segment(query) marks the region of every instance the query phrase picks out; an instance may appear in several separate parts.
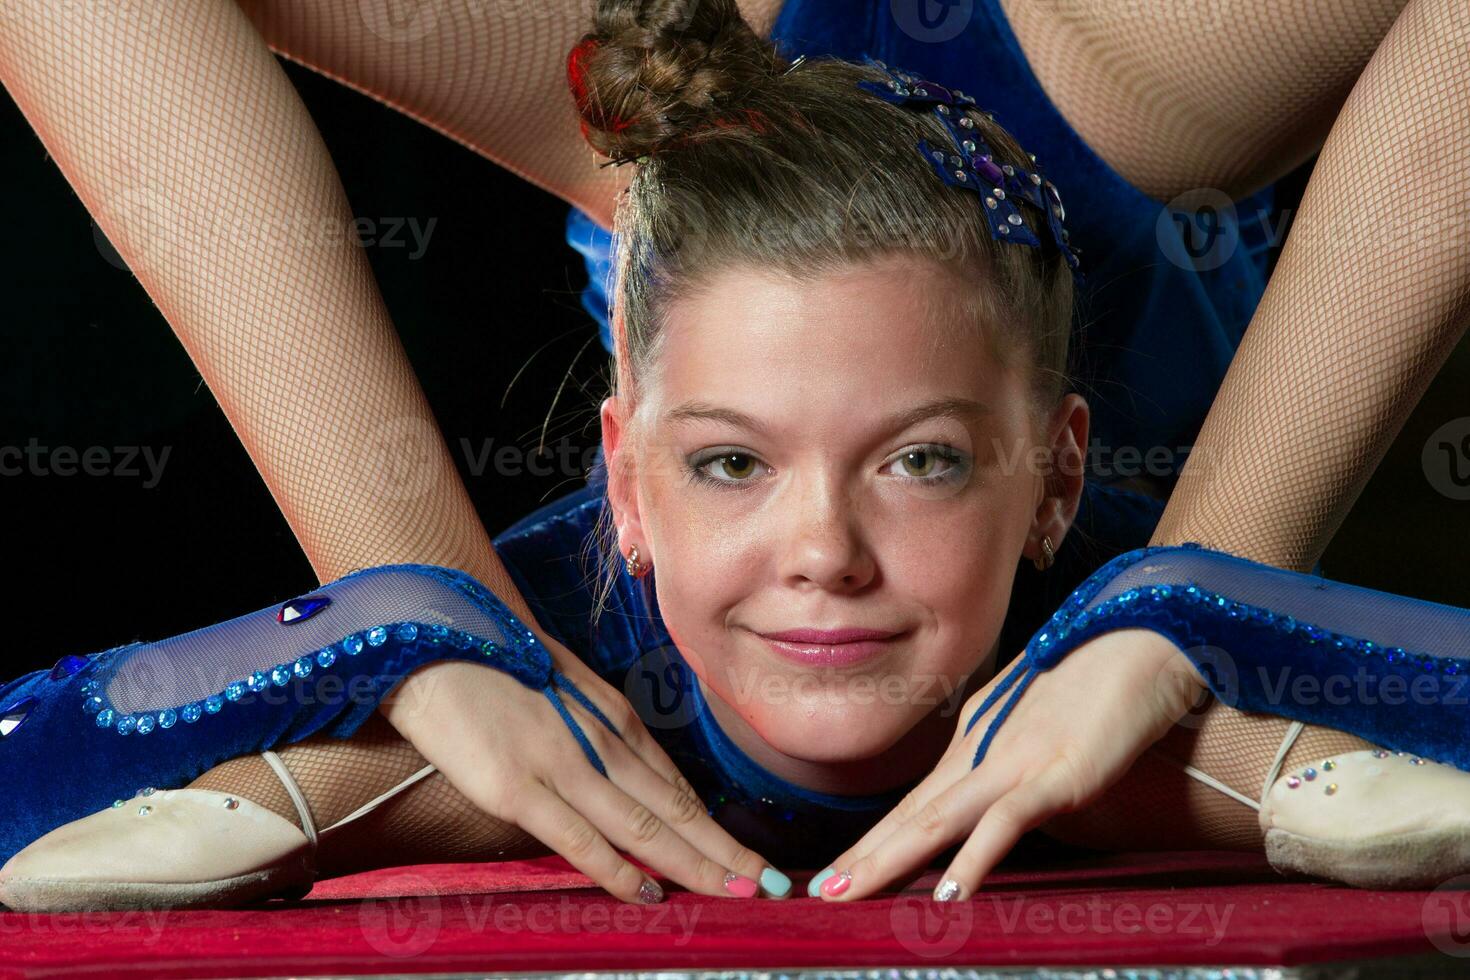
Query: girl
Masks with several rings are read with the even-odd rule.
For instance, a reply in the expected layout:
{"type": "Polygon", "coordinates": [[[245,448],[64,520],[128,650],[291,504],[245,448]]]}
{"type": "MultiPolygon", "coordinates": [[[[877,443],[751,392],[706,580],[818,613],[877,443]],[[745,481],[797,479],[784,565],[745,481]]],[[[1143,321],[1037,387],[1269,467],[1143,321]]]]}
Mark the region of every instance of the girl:
{"type": "MultiPolygon", "coordinates": [[[[1085,480],[1066,461],[1087,444],[1089,411],[1065,374],[1072,271],[1059,198],[1015,141],[972,105],[951,99],[932,112],[888,99],[902,85],[881,66],[784,59],[743,25],[729,3],[705,3],[640,19],[629,5],[604,3],[593,40],[575,49],[572,81],[595,146],[638,167],[619,221],[626,236],[618,298],[618,392],[602,406],[608,508],[597,497],[503,535],[496,545],[534,610],[528,615],[463,573],[427,565],[368,568],[282,607],[160,644],[112,651],[16,682],[5,757],[17,782],[43,759],[46,732],[109,738],[86,793],[111,796],[135,775],[180,782],[221,759],[326,732],[340,740],[366,724],[374,704],[474,805],[552,846],[623,899],[656,899],[657,887],[609,847],[614,844],[689,887],[712,894],[788,894],[789,880],[702,817],[669,757],[689,757],[690,780],[745,795],[790,828],[767,837],[806,857],[905,800],[821,886],[831,899],[860,897],[973,831],[942,897],[967,894],[1024,826],[1091,801],[1187,708],[1200,682],[1165,632],[1115,629],[1070,654],[1012,714],[1010,751],[958,780],[952,760],[978,752],[983,727],[962,720],[991,706],[1014,672],[969,697],[960,717],[919,697],[924,684],[964,698],[996,669],[1015,566],[1024,555],[1045,571],[1077,516],[1085,480]],[[620,620],[587,643],[553,624],[586,621],[596,601],[559,587],[568,567],[548,562],[606,512],[618,542],[600,555],[626,564],[615,601],[660,565],[655,607],[619,600],[620,620]],[[658,728],[659,750],[606,682],[659,664],[659,652],[696,676],[687,723],[658,728]],[[931,153],[958,132],[942,116],[960,117],[992,153],[959,172],[995,180],[1008,196],[949,188],[931,153]],[[323,695],[325,677],[377,678],[350,706],[323,695]],[[495,738],[467,739],[455,719],[492,704],[495,738]],[[1039,724],[1069,691],[1088,701],[1064,726],[1039,724]],[[967,806],[930,809],[946,781],[968,793],[967,806]],[[1138,683],[1182,665],[1190,689],[1138,683]],[[234,728],[193,726],[231,709],[234,728]],[[531,730],[540,720],[562,725],[557,742],[531,730]],[[916,844],[906,818],[932,831],[916,844]],[[259,697],[280,687],[295,703],[259,697]]],[[[295,821],[242,791],[153,790],[53,830],[14,856],[1,876],[6,901],[39,908],[82,902],[243,900],[309,881],[320,824],[346,827],[373,811],[373,798],[330,821],[272,751],[295,821]],[[143,844],[206,839],[213,828],[249,844],[234,851],[179,846],[142,865],[143,844]]],[[[1246,759],[1274,793],[1276,772],[1364,742],[1295,726],[1278,750],[1246,759]]],[[[1360,806],[1346,835],[1283,807],[1260,805],[1284,834],[1346,848],[1377,826],[1360,806]]],[[[1388,777],[1410,794],[1464,785],[1455,769],[1412,767],[1388,777]]],[[[87,806],[52,789],[16,829],[54,826],[87,806]]],[[[1400,861],[1376,880],[1423,880],[1428,864],[1400,861]]],[[[1396,622],[1404,647],[1428,620],[1396,622]]],[[[1458,825],[1417,828],[1453,840],[1458,825]]]]}

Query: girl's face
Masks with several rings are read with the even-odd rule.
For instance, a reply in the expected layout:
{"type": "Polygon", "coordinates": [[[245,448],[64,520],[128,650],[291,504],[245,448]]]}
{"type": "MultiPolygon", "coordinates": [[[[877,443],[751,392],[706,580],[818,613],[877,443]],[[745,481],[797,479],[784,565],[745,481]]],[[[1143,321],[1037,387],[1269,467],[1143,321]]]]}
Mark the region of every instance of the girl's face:
{"type": "Polygon", "coordinates": [[[1032,430],[1024,379],[992,357],[977,330],[941,299],[958,293],[938,265],[897,256],[802,284],[746,267],[724,272],[706,289],[671,308],[660,352],[631,425],[615,397],[602,406],[604,452],[615,464],[609,488],[623,555],[635,544],[655,569],[658,602],[665,626],[697,676],[722,728],[760,762],[794,781],[821,768],[880,757],[928,718],[941,717],[946,741],[953,732],[967,674],[972,688],[989,678],[1018,560],[1038,556],[1043,533],[1059,548],[1080,496],[1079,453],[1048,475],[1048,452],[1087,445],[1087,403],[1070,393],[1038,434],[1032,430]],[[877,630],[884,638],[861,643],[823,635],[777,642],[770,635],[794,631],[877,630]]]}

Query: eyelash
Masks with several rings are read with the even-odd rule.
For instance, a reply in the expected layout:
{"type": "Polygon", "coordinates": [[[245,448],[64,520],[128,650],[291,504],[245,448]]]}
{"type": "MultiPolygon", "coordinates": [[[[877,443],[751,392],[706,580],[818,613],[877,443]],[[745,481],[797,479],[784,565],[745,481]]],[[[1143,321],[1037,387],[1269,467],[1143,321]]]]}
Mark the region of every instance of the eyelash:
{"type": "MultiPolygon", "coordinates": [[[[711,476],[704,469],[711,463],[734,456],[746,457],[759,462],[759,457],[752,453],[735,449],[720,449],[684,462],[688,482],[715,486],[721,489],[740,490],[742,484],[753,482],[749,479],[735,480],[724,480],[711,476]]],[[[911,481],[922,486],[930,486],[956,479],[965,469],[966,457],[952,447],[940,444],[919,444],[906,449],[885,466],[899,461],[909,454],[921,452],[931,454],[950,465],[942,474],[925,477],[908,477],[911,481]]]]}

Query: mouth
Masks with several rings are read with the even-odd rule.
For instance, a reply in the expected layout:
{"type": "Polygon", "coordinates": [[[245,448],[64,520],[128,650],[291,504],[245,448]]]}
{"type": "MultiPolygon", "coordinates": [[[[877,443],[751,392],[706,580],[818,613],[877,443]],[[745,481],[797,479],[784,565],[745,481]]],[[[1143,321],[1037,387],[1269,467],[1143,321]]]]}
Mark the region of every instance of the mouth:
{"type": "Polygon", "coordinates": [[[908,631],[896,632],[884,630],[856,629],[822,630],[801,629],[756,634],[773,652],[785,660],[806,667],[849,667],[864,664],[891,652],[906,635],[908,631]]]}

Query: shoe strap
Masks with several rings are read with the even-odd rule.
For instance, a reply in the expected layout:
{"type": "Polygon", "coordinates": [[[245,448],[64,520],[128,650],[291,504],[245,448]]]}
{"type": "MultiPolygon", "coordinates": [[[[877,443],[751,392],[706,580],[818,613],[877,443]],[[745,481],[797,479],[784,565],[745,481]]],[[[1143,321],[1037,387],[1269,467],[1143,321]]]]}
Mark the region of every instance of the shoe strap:
{"type": "Polygon", "coordinates": [[[1259,802],[1258,809],[1264,808],[1267,797],[1281,770],[1288,752],[1305,726],[1301,721],[1293,721],[1286,734],[1267,773],[1259,802]]]}
{"type": "Polygon", "coordinates": [[[1183,764],[1163,753],[1150,751],[1155,756],[1180,769],[1192,778],[1258,811],[1263,808],[1266,797],[1280,772],[1286,757],[1298,736],[1305,726],[1301,721],[1293,721],[1280,744],[1267,774],[1260,799],[1254,800],[1197,768],[1187,764],[1183,764]]]}
{"type": "Polygon", "coordinates": [[[1292,721],[1276,751],[1276,757],[1272,761],[1272,766],[1266,772],[1266,785],[1261,786],[1261,799],[1253,799],[1231,786],[1227,786],[1209,773],[1170,757],[1162,752],[1155,752],[1151,745],[1149,750],[1155,758],[1160,758],[1212,789],[1218,789],[1231,799],[1236,799],[1254,810],[1260,811],[1266,804],[1266,793],[1272,792],[1272,787],[1286,760],[1286,754],[1297,741],[1297,737],[1306,726],[1299,721],[1292,721]]]}
{"type": "Polygon", "coordinates": [[[1202,771],[1188,764],[1180,764],[1171,759],[1169,761],[1177,765],[1189,776],[1219,791],[1256,810],[1260,810],[1260,804],[1256,801],[1202,771]]]}
{"type": "Polygon", "coordinates": [[[324,836],[371,812],[383,803],[402,792],[409,787],[437,771],[435,765],[429,764],[401,782],[360,807],[321,832],[324,836]]]}
{"type": "Polygon", "coordinates": [[[277,754],[265,749],[261,754],[277,775],[295,806],[301,821],[302,829],[310,844],[312,853],[315,854],[321,836],[330,833],[371,812],[388,800],[437,771],[434,765],[428,764],[388,790],[369,801],[323,830],[318,831],[305,797],[294,777],[277,754]]]}
{"type": "Polygon", "coordinates": [[[270,750],[264,750],[261,754],[276,773],[296,808],[302,824],[302,829],[310,844],[312,854],[315,854],[318,841],[318,835],[310,809],[298,784],[278,755],[270,750]]]}

